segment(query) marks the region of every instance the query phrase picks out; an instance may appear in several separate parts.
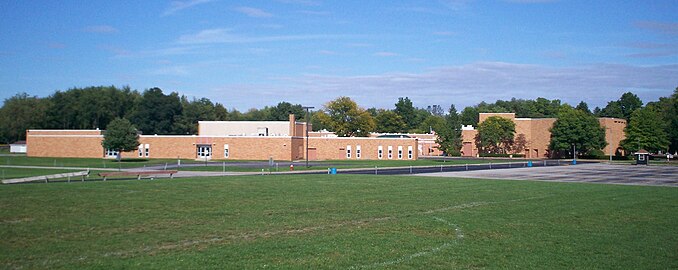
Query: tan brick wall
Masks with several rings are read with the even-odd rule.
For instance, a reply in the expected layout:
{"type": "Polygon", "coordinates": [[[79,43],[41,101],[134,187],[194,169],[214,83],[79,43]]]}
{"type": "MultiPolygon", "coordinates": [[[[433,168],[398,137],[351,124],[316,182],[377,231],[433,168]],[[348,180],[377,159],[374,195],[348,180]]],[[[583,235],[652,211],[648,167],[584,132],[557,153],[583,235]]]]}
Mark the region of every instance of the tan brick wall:
{"type": "Polygon", "coordinates": [[[610,155],[610,153],[615,156],[618,149],[620,150],[620,142],[625,139],[624,127],[625,128],[627,124],[626,119],[612,118],[599,118],[600,125],[605,129],[606,134],[605,138],[608,143],[608,145],[602,150],[606,155],[610,155]]]}
{"type": "Polygon", "coordinates": [[[513,120],[517,117],[515,117],[515,113],[479,113],[479,123],[485,122],[484,121],[488,118],[493,116],[497,116],[509,119],[509,120],[513,120]]]}
{"type": "MultiPolygon", "coordinates": [[[[197,159],[197,149],[198,145],[211,145],[212,149],[212,160],[221,160],[226,159],[224,153],[226,144],[229,148],[229,160],[266,160],[272,157],[276,160],[291,160],[292,138],[288,137],[210,137],[188,136],[140,136],[140,144],[149,144],[150,153],[149,158],[168,158],[197,159]]],[[[123,153],[123,157],[138,157],[138,152],[123,153]]]]}
{"type": "Polygon", "coordinates": [[[473,157],[477,156],[478,152],[478,150],[475,143],[475,137],[477,134],[477,130],[473,129],[475,130],[462,130],[462,156],[473,157]],[[467,147],[464,146],[466,145],[467,147]]]}
{"type": "Polygon", "coordinates": [[[346,154],[346,150],[347,146],[351,145],[351,160],[357,160],[356,151],[359,144],[361,148],[361,156],[360,160],[378,160],[378,147],[383,146],[383,160],[388,160],[388,146],[392,146],[393,154],[392,160],[398,160],[398,146],[402,146],[403,150],[403,155],[402,160],[408,160],[408,146],[412,146],[412,159],[415,160],[418,158],[418,140],[410,138],[401,139],[399,138],[348,138],[344,137],[334,138],[316,138],[309,139],[309,147],[317,149],[317,158],[320,160],[328,160],[347,159],[346,154]]]}
{"type": "MultiPolygon", "coordinates": [[[[101,144],[104,136],[98,135],[66,135],[60,136],[53,132],[47,135],[41,132],[28,132],[27,140],[27,151],[26,155],[29,157],[71,157],[94,158],[100,158],[104,156],[104,150],[101,144]],[[44,135],[36,134],[41,133],[44,135]]],[[[65,132],[68,134],[74,134],[71,132],[65,132]]]]}

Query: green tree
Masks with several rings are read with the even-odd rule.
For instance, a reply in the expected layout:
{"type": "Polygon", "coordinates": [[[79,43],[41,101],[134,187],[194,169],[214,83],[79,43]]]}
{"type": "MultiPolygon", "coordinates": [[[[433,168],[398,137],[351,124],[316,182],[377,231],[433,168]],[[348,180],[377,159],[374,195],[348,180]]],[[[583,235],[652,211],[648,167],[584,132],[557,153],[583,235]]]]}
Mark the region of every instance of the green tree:
{"type": "Polygon", "coordinates": [[[406,129],[406,124],[402,117],[393,111],[389,110],[381,110],[377,112],[377,116],[375,117],[376,121],[376,131],[384,133],[397,133],[401,132],[406,129]]]}
{"type": "Polygon", "coordinates": [[[600,110],[599,115],[601,117],[623,118],[624,118],[624,114],[622,110],[621,106],[618,101],[611,101],[607,103],[606,107],[600,110]]]}
{"type": "Polygon", "coordinates": [[[666,123],[659,111],[653,106],[646,106],[646,107],[635,110],[632,114],[629,122],[626,128],[624,129],[626,137],[621,143],[621,146],[626,150],[630,152],[634,152],[640,149],[644,149],[651,152],[663,151],[667,150],[670,142],[666,129],[666,123]]]}
{"type": "Polygon", "coordinates": [[[444,153],[449,156],[456,156],[460,155],[460,151],[462,146],[461,133],[461,122],[460,117],[454,105],[451,105],[447,116],[445,116],[445,123],[440,129],[436,129],[436,142],[444,153]]]}
{"type": "Polygon", "coordinates": [[[198,130],[198,121],[215,121],[217,118],[214,104],[209,99],[205,98],[198,99],[194,98],[190,101],[184,96],[181,97],[182,113],[176,120],[173,125],[173,134],[197,134],[198,130]]]}
{"type": "Polygon", "coordinates": [[[460,120],[462,125],[471,125],[475,127],[479,126],[478,125],[479,117],[479,113],[476,107],[470,106],[464,108],[460,114],[460,120]]]}
{"type": "Polygon", "coordinates": [[[581,101],[576,107],[576,109],[590,114],[591,112],[589,108],[587,103],[583,101],[581,101]]]}
{"type": "Polygon", "coordinates": [[[110,149],[122,152],[127,152],[136,150],[139,144],[139,137],[138,132],[131,122],[124,118],[116,118],[108,124],[104,133],[104,138],[101,145],[106,149],[110,149]]]}
{"type": "Polygon", "coordinates": [[[373,117],[365,110],[359,107],[356,102],[347,97],[340,97],[325,104],[324,108],[322,112],[316,112],[312,118],[316,118],[331,131],[334,131],[339,137],[364,137],[369,136],[369,133],[375,129],[376,125],[373,117]]]}
{"type": "Polygon", "coordinates": [[[552,154],[569,152],[573,150],[573,145],[576,146],[577,153],[584,154],[589,154],[593,151],[603,149],[607,144],[605,140],[605,131],[600,125],[599,121],[592,115],[570,107],[565,107],[560,112],[557,119],[550,130],[551,134],[551,139],[549,147],[552,154]]]}
{"type": "Polygon", "coordinates": [[[643,105],[643,103],[640,98],[636,95],[630,92],[627,92],[623,94],[622,95],[618,101],[619,105],[620,105],[624,120],[625,119],[630,120],[630,118],[633,112],[637,109],[641,108],[643,105]]]}
{"type": "Polygon", "coordinates": [[[304,120],[306,113],[302,105],[298,104],[294,105],[288,102],[283,101],[277,104],[277,106],[271,108],[271,117],[270,121],[287,121],[289,118],[289,114],[294,114],[297,120],[304,120]]]}
{"type": "Polygon", "coordinates": [[[399,131],[400,132],[406,132],[411,129],[417,127],[420,122],[417,122],[416,110],[411,100],[407,97],[400,97],[395,105],[394,112],[402,118],[406,124],[406,129],[399,131]]]}
{"type": "Polygon", "coordinates": [[[608,102],[607,106],[600,111],[600,116],[605,117],[624,118],[622,119],[630,120],[630,117],[633,111],[642,107],[643,103],[636,95],[630,92],[626,92],[617,100],[608,102]]]}
{"type": "Polygon", "coordinates": [[[35,96],[32,97],[25,93],[21,93],[4,100],[4,105],[0,109],[0,142],[9,143],[27,139],[25,137],[27,129],[44,128],[47,114],[47,110],[50,105],[48,99],[42,99],[35,96]]]}
{"type": "Polygon", "coordinates": [[[498,154],[504,154],[509,152],[514,142],[515,128],[515,123],[508,119],[496,116],[491,116],[478,125],[478,132],[475,139],[478,150],[485,153],[498,154]]]}
{"type": "Polygon", "coordinates": [[[132,118],[132,122],[145,134],[176,134],[174,123],[179,120],[182,114],[182,107],[180,99],[176,91],[166,96],[160,88],[152,88],[145,91],[140,99],[132,118]]]}

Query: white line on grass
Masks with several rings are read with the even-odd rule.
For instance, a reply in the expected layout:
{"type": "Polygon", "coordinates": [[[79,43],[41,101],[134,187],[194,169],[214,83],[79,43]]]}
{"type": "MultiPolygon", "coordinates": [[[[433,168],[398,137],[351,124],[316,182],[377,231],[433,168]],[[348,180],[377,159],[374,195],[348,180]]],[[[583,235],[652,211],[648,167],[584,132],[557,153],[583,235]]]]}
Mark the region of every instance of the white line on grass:
{"type": "MultiPolygon", "coordinates": [[[[406,213],[395,216],[390,216],[378,217],[356,220],[349,220],[337,223],[316,226],[259,232],[245,233],[236,235],[218,236],[214,236],[201,239],[186,240],[167,243],[162,243],[152,246],[144,246],[140,248],[123,251],[104,252],[103,257],[123,257],[132,256],[135,254],[144,254],[155,251],[164,251],[194,246],[204,244],[214,244],[240,240],[251,240],[281,235],[291,235],[302,234],[331,229],[341,228],[341,227],[366,225],[377,222],[391,221],[400,218],[404,218],[416,214],[421,214],[425,215],[459,209],[463,209],[477,207],[487,205],[538,199],[545,198],[549,196],[543,196],[539,197],[531,197],[501,201],[487,202],[472,202],[440,208],[427,210],[413,213],[406,213]]],[[[429,254],[435,250],[435,248],[426,252],[429,254]]],[[[457,234],[457,237],[461,236],[463,239],[463,234],[457,234]]],[[[419,257],[423,255],[418,255],[411,258],[419,257]]],[[[435,219],[440,222],[442,219],[435,219]]],[[[450,226],[457,226],[451,223],[450,226]]]]}
{"type": "Polygon", "coordinates": [[[365,269],[390,266],[398,264],[415,259],[416,258],[431,255],[439,252],[455,244],[456,244],[464,238],[464,234],[459,226],[444,219],[434,216],[433,219],[437,221],[445,224],[455,229],[455,239],[442,245],[426,250],[404,256],[394,260],[374,263],[369,265],[353,266],[348,269],[365,269]]]}

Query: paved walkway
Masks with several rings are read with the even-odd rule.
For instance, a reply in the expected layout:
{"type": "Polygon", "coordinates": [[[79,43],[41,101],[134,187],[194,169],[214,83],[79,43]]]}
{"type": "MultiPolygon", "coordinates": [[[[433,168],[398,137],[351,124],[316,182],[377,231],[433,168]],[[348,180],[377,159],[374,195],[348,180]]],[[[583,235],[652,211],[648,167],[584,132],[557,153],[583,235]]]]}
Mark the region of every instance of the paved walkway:
{"type": "Polygon", "coordinates": [[[678,166],[654,166],[632,165],[614,165],[602,164],[585,164],[570,166],[519,168],[490,170],[433,173],[419,174],[421,176],[474,178],[495,179],[526,180],[565,182],[580,182],[614,184],[631,185],[664,186],[678,187],[678,166]]]}

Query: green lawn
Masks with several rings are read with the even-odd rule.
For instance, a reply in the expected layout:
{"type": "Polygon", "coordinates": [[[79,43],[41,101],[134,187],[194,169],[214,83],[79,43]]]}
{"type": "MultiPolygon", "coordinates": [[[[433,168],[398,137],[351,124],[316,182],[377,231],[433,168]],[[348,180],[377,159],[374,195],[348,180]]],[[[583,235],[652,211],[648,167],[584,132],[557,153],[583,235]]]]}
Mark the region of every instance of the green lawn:
{"type": "Polygon", "coordinates": [[[51,169],[30,169],[30,170],[19,168],[0,168],[0,179],[4,180],[5,179],[20,178],[36,176],[44,175],[59,174],[63,173],[76,172],[73,170],[51,169]]]}
{"type": "Polygon", "coordinates": [[[589,269],[593,268],[632,269],[677,269],[678,263],[678,188],[516,181],[471,180],[401,176],[307,175],[279,175],[189,179],[39,184],[0,186],[0,263],[2,268],[79,268],[118,269],[124,268],[185,269],[211,268],[218,269],[286,268],[305,269],[361,269],[365,268],[430,269],[506,268],[517,269],[589,269]]]}
{"type": "MultiPolygon", "coordinates": [[[[339,160],[317,161],[312,161],[311,166],[306,167],[304,161],[294,162],[294,170],[326,170],[327,168],[334,167],[339,169],[362,168],[374,168],[375,166],[380,168],[389,167],[427,166],[452,165],[475,164],[493,162],[520,162],[523,160],[492,160],[486,159],[464,160],[459,159],[443,160],[419,159],[421,160],[339,160]]],[[[228,164],[236,161],[226,161],[226,166],[210,166],[182,167],[178,170],[193,171],[220,171],[251,172],[261,171],[262,167],[256,167],[230,166],[228,164]]],[[[289,171],[289,162],[279,162],[278,171],[289,171]]],[[[276,171],[275,165],[269,169],[276,171]]],[[[269,170],[268,166],[262,169],[269,170]]]]}
{"type": "MultiPolygon", "coordinates": [[[[0,165],[23,166],[65,167],[101,168],[132,168],[156,165],[164,165],[165,163],[174,164],[178,163],[176,159],[124,159],[120,162],[118,162],[114,159],[92,158],[59,158],[37,157],[15,156],[2,156],[0,159],[0,165]]],[[[200,162],[193,160],[181,160],[181,164],[196,163],[200,162]]]]}

